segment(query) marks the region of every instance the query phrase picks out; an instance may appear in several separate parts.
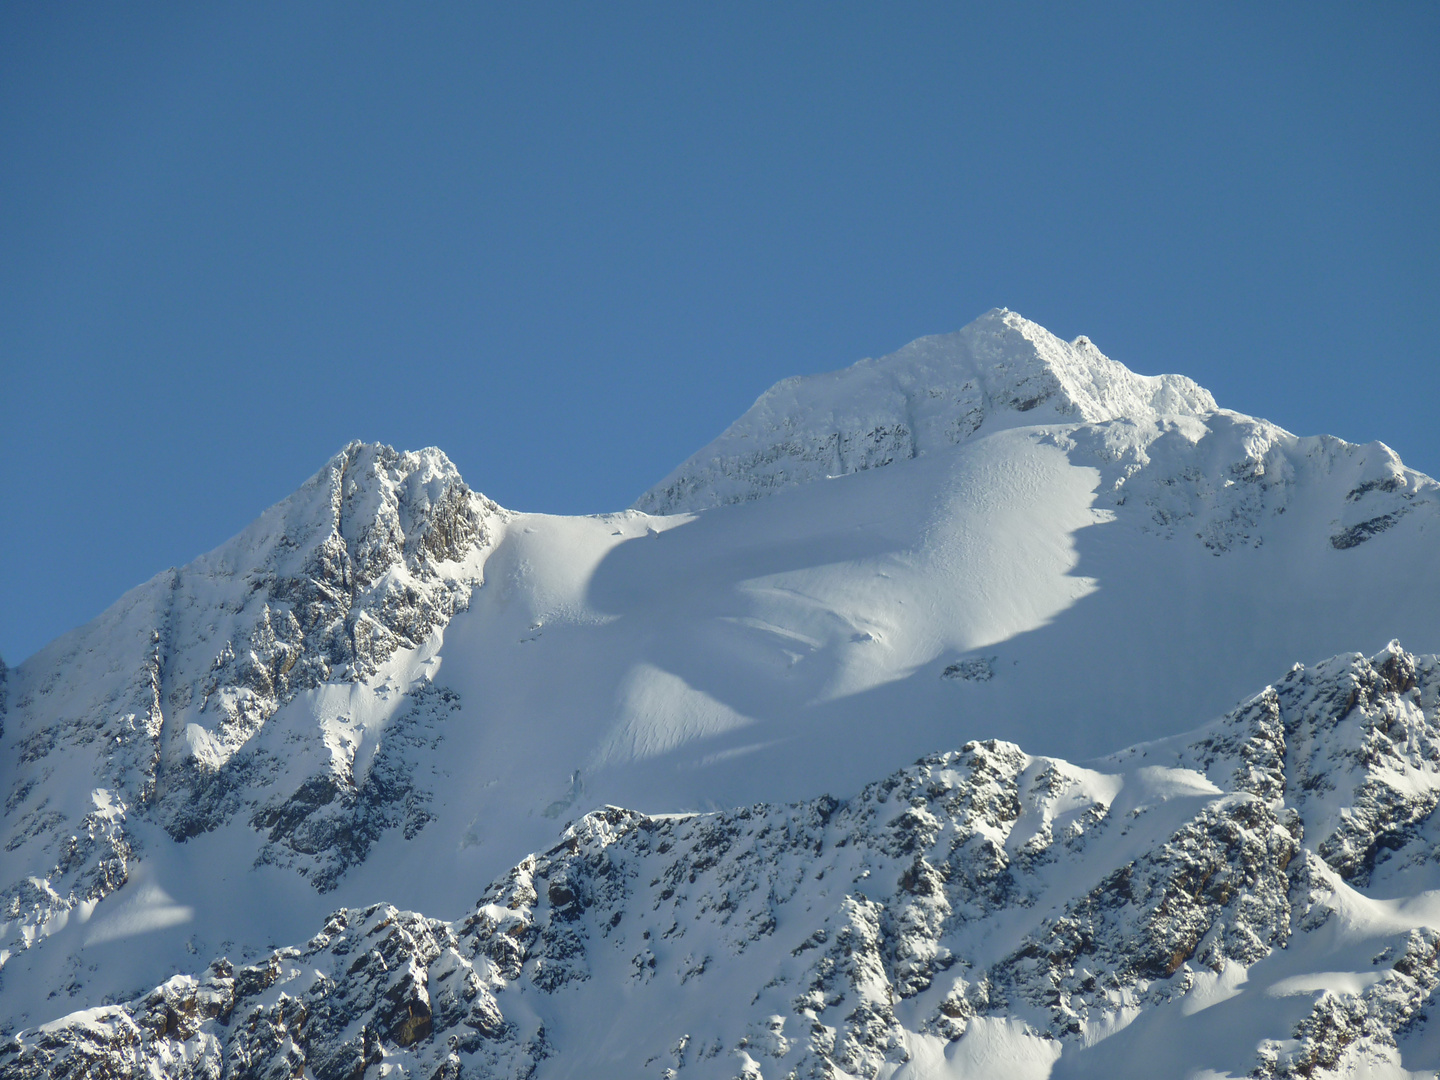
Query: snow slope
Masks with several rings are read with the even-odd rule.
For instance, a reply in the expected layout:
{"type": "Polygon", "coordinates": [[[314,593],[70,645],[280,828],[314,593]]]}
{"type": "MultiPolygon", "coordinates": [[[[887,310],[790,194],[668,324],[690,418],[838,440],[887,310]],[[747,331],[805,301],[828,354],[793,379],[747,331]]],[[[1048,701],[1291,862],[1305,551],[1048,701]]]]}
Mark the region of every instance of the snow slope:
{"type": "Polygon", "coordinates": [[[524,853],[548,849],[564,824],[605,803],[661,814],[851,795],[882,773],[973,739],[1003,738],[1054,757],[1081,761],[1193,728],[1293,664],[1399,639],[1422,652],[1440,651],[1437,487],[1382,446],[1294,436],[1266,422],[1223,410],[1188,379],[1134,376],[1083,340],[1068,345],[1010,312],[992,312],[964,330],[836,374],[780,384],[729,431],[641,499],[640,506],[685,512],[564,518],[506,512],[468,489],[442,454],[350,446],[295,495],[220,550],[131,592],[110,611],[8,672],[1,741],[0,1025],[33,1025],[105,999],[127,999],[214,954],[242,963],[310,934],[334,908],[384,902],[453,919],[524,853]]]}

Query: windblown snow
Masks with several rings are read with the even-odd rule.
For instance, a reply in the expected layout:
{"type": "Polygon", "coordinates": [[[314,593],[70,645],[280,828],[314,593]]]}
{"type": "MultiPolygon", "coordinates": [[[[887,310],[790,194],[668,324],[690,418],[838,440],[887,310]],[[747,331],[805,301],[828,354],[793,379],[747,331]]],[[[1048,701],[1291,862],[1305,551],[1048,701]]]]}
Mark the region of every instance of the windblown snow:
{"type": "Polygon", "coordinates": [[[1438,486],[1380,445],[1297,435],[1218,405],[1188,378],[1134,375],[1083,338],[1067,344],[1012,312],[995,310],[963,329],[829,375],[787,380],[624,512],[582,519],[513,513],[471,491],[444,455],[354,444],[229,544],[130,592],[108,612],[0,676],[0,904],[0,1071],[7,1075],[274,1075],[838,1077],[1408,1075],[1440,1066],[1440,1045],[1424,1020],[1440,974],[1440,843],[1431,820],[1440,795],[1438,486]]]}

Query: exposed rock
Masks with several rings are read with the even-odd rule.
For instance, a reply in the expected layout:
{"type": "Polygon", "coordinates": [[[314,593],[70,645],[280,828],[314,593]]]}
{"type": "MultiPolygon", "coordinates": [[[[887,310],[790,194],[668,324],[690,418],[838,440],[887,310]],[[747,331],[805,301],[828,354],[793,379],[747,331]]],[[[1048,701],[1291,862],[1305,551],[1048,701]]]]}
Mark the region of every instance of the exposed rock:
{"type": "Polygon", "coordinates": [[[987,682],[993,678],[995,673],[995,657],[972,657],[947,665],[942,672],[942,677],[948,679],[975,682],[987,682]]]}

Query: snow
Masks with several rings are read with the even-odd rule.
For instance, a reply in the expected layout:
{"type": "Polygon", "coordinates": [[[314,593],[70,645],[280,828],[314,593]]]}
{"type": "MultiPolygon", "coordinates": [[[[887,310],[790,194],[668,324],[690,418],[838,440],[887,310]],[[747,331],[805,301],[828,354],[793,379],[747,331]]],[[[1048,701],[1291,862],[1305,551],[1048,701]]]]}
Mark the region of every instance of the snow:
{"type": "Polygon", "coordinates": [[[1048,1080],[1060,1055],[1060,1046],[1056,1041],[1040,1037],[1024,1023],[1010,1018],[978,1018],[963,1038],[949,1043],[933,1036],[914,1035],[907,1039],[907,1049],[914,1057],[891,1074],[890,1080],[989,1080],[1002,1074],[1009,1080],[1048,1080]]]}
{"type": "Polygon", "coordinates": [[[154,879],[149,866],[142,862],[138,865],[125,890],[103,908],[101,917],[97,919],[82,918],[82,923],[89,924],[83,938],[86,947],[144,937],[151,932],[182,926],[194,920],[195,911],[193,907],[180,904],[154,879]]]}
{"type": "MultiPolygon", "coordinates": [[[[300,995],[330,1033],[306,1045],[313,1056],[358,1038],[358,1020],[334,1030],[332,1000],[396,999],[392,981],[440,1018],[456,985],[484,988],[513,1033],[466,1043],[482,1075],[505,1075],[540,1057],[540,1075],[645,1075],[650,1068],[726,1078],[738,1067],[780,1076],[825,1044],[854,1066],[833,1074],[941,1078],[1010,1072],[1036,1076],[1243,1076],[1274,1063],[1324,1060],[1327,1030],[1335,1032],[1339,1075],[1404,1075],[1429,1049],[1387,1041],[1439,981],[1433,896],[1375,900],[1294,844],[1304,834],[1325,848],[1324,830],[1277,799],[1265,804],[1266,777],[1236,765],[1264,763],[1269,740],[1283,729],[1305,746],[1330,732],[1337,763],[1367,744],[1365,725],[1351,722],[1346,687],[1369,687],[1365,722],[1395,715],[1412,689],[1421,692],[1424,731],[1440,731],[1440,660],[1387,649],[1371,658],[1342,658],[1286,679],[1200,731],[1128,751],[1088,769],[991,741],[925,760],[847,801],[648,818],[612,808],[581,820],[546,854],[525,860],[483,893],[471,916],[447,927],[383,907],[339,914],[304,948],[274,954],[275,983],[235,1005],[241,1019],[212,1029],[232,1043],[300,995]],[[988,878],[984,842],[1003,852],[1010,871],[988,878]],[[1152,965],[1178,942],[1186,959],[1159,974],[1152,965]],[[1195,887],[1191,869],[1209,866],[1206,882],[1229,882],[1240,891],[1195,887]],[[1044,967],[1070,940],[1080,951],[1056,972],[1044,967]],[[1000,1015],[970,1014],[975,1004],[1000,998],[1000,1015]],[[1281,727],[1267,727],[1265,703],[1279,701],[1281,727]],[[1075,811],[1090,827],[1077,833],[1062,827],[1075,811]],[[1165,753],[1197,766],[1147,764],[1165,753]],[[376,955],[385,958],[380,972],[361,973],[376,955]]],[[[164,1001],[207,993],[212,981],[171,980],[112,1020],[120,1029],[164,1001]]],[[[428,1075],[446,1041],[391,1047],[397,1066],[428,1075]]],[[[105,1021],[78,1015],[70,1023],[103,1046],[105,1021]]],[[[1372,780],[1394,770],[1376,758],[1363,767],[1372,780]]],[[[461,1038],[454,1011],[435,1022],[461,1038]]]]}

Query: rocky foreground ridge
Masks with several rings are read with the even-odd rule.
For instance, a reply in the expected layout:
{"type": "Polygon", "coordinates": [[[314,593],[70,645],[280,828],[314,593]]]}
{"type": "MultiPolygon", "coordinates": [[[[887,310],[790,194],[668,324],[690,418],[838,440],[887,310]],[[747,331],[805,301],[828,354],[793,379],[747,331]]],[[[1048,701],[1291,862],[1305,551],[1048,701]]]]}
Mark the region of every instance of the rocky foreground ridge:
{"type": "MultiPolygon", "coordinates": [[[[471,913],[452,923],[383,905],[337,911],[310,941],[243,968],[222,959],[131,1001],[99,1006],[19,1034],[0,1047],[0,1073],[7,1077],[518,1077],[560,1075],[874,1078],[1004,1037],[1047,1072],[1173,1020],[1172,1057],[1186,1052],[1185,1025],[1223,1024],[1210,1048],[1236,1076],[1321,1077],[1399,1063],[1399,1045],[1424,1037],[1440,976],[1440,910],[1373,899],[1422,893],[1440,883],[1440,657],[1410,655],[1395,644],[1375,657],[1344,656],[1291,673],[1200,732],[1130,749],[1087,767],[1031,755],[1004,741],[977,742],[926,758],[844,800],[829,797],[701,815],[651,816],[609,806],[572,823],[554,849],[525,859],[483,892],[471,913]]],[[[1182,1075],[1181,1060],[1148,1059],[1148,1076],[1182,1075]]]]}

